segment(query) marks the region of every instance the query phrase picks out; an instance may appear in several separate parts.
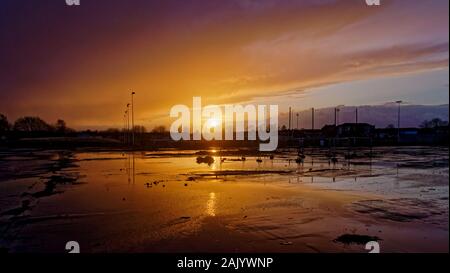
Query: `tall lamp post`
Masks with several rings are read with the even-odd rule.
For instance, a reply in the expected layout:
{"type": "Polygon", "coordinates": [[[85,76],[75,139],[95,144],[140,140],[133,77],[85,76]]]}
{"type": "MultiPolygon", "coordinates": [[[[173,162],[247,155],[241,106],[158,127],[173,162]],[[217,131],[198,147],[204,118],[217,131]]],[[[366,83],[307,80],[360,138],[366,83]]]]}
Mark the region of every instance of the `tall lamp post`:
{"type": "Polygon", "coordinates": [[[123,132],[123,143],[126,143],[126,112],[124,112],[123,117],[123,130],[122,128],[123,132]]]}
{"type": "Polygon", "coordinates": [[[136,94],[133,90],[131,93],[131,123],[132,129],[131,127],[132,137],[132,144],[134,147],[135,141],[135,134],[134,117],[134,95],[136,94]]]}
{"type": "Polygon", "coordinates": [[[397,142],[400,142],[400,122],[401,118],[400,120],[401,112],[401,104],[404,102],[400,100],[396,102],[398,106],[397,121],[397,134],[398,132],[397,138],[397,142]]]}
{"type": "Polygon", "coordinates": [[[130,103],[128,103],[127,106],[126,114],[127,116],[127,143],[130,144],[131,144],[130,131],[130,103]]]}
{"type": "Polygon", "coordinates": [[[335,109],[335,126],[338,126],[339,124],[339,116],[340,108],[345,106],[343,105],[338,105],[340,106],[336,106],[335,109]]]}
{"type": "Polygon", "coordinates": [[[292,128],[291,127],[291,117],[292,111],[290,106],[289,109],[289,115],[288,122],[289,126],[288,129],[289,127],[289,132],[290,132],[292,128]]]}

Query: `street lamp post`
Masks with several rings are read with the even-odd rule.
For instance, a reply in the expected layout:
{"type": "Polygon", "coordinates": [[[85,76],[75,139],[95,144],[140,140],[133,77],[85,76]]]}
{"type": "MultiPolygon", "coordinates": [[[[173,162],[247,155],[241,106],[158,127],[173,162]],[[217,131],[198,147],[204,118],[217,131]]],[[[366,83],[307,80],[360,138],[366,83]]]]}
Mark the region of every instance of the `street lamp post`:
{"type": "Polygon", "coordinates": [[[132,129],[131,127],[132,137],[132,144],[134,147],[135,141],[135,134],[134,117],[134,99],[135,91],[131,92],[131,112],[132,116],[131,119],[131,123],[132,129]]]}
{"type": "Polygon", "coordinates": [[[337,125],[337,109],[335,106],[334,111],[334,124],[336,128],[337,125]]]}
{"type": "Polygon", "coordinates": [[[340,108],[343,107],[344,107],[344,105],[340,105],[336,107],[335,108],[335,126],[338,126],[339,124],[339,116],[340,108]]]}
{"type": "Polygon", "coordinates": [[[337,121],[336,126],[340,125],[339,124],[339,115],[340,109],[338,108],[336,108],[336,119],[337,121]]]}
{"type": "Polygon", "coordinates": [[[289,133],[291,130],[291,115],[292,111],[290,106],[289,109],[289,116],[288,120],[289,128],[288,126],[289,129],[289,133]]]}
{"type": "Polygon", "coordinates": [[[126,143],[126,112],[124,112],[123,119],[123,143],[126,143]]]}
{"type": "Polygon", "coordinates": [[[128,103],[127,106],[126,114],[127,116],[127,143],[129,144],[131,143],[130,132],[130,114],[129,116],[130,110],[130,103],[128,103]]]}
{"type": "Polygon", "coordinates": [[[401,108],[401,104],[404,102],[400,100],[395,102],[398,104],[397,123],[397,129],[398,133],[397,138],[397,142],[400,142],[400,120],[401,108]]]}

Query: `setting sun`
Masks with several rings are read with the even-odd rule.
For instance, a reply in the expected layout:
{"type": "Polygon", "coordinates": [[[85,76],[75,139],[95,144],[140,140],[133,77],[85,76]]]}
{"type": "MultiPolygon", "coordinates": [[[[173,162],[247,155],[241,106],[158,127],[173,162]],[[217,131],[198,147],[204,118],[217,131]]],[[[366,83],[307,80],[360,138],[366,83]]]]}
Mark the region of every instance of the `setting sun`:
{"type": "Polygon", "coordinates": [[[216,118],[210,118],[212,119],[208,119],[208,123],[210,127],[215,128],[219,126],[220,124],[220,120],[216,118]]]}

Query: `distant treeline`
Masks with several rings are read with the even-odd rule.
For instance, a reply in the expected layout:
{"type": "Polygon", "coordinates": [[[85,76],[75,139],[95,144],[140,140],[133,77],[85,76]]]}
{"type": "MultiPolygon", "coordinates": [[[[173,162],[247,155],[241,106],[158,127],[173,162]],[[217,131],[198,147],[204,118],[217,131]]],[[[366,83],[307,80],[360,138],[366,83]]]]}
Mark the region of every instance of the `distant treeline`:
{"type": "Polygon", "coordinates": [[[23,147],[60,148],[83,147],[117,147],[121,145],[129,146],[133,141],[136,146],[148,143],[152,143],[153,139],[163,139],[170,140],[170,135],[164,126],[157,126],[148,133],[144,126],[136,125],[133,130],[125,128],[120,129],[116,128],[112,128],[104,130],[77,130],[70,128],[64,120],[59,119],[54,123],[49,123],[39,117],[33,116],[20,117],[15,122],[9,122],[7,118],[4,114],[0,114],[0,146],[23,147]]]}
{"type": "Polygon", "coordinates": [[[11,132],[9,131],[18,132],[53,132],[66,133],[75,132],[75,130],[68,128],[65,121],[59,118],[54,124],[50,124],[45,121],[39,117],[28,116],[19,118],[13,123],[10,123],[5,115],[0,114],[0,132],[11,132]]]}
{"type": "MultiPolygon", "coordinates": [[[[64,120],[59,119],[53,124],[47,122],[40,117],[32,116],[27,116],[18,118],[14,123],[9,122],[7,118],[4,114],[0,114],[0,133],[10,132],[35,133],[46,133],[71,134],[79,132],[92,132],[115,133],[121,133],[125,131],[133,131],[130,129],[128,130],[123,128],[121,129],[115,128],[111,128],[104,130],[99,131],[93,130],[76,131],[75,129],[69,128],[64,120]]],[[[150,132],[159,134],[163,133],[167,133],[165,126],[156,126],[150,132]]],[[[134,125],[134,132],[139,133],[146,133],[147,129],[143,126],[139,125],[134,125]]]]}
{"type": "Polygon", "coordinates": [[[438,118],[435,118],[431,120],[426,120],[419,126],[422,128],[433,128],[449,126],[449,122],[448,121],[444,121],[438,118]]]}

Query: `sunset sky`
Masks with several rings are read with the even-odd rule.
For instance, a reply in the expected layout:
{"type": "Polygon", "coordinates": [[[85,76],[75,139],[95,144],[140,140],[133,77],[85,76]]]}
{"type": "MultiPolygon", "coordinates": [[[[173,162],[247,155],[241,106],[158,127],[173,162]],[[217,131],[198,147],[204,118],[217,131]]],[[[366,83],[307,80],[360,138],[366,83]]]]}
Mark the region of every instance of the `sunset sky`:
{"type": "Polygon", "coordinates": [[[168,124],[170,108],[176,104],[192,105],[192,96],[201,96],[204,104],[244,103],[279,104],[282,112],[291,106],[298,110],[339,105],[381,104],[401,99],[411,104],[447,104],[449,100],[449,0],[381,0],[381,7],[367,6],[364,0],[160,0],[81,0],[80,7],[66,6],[64,0],[1,0],[0,5],[0,113],[6,114],[10,120],[25,115],[37,115],[51,122],[61,117],[73,128],[120,127],[131,89],[136,92],[136,123],[151,127],[158,124],[168,124]]]}

